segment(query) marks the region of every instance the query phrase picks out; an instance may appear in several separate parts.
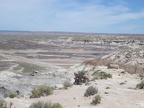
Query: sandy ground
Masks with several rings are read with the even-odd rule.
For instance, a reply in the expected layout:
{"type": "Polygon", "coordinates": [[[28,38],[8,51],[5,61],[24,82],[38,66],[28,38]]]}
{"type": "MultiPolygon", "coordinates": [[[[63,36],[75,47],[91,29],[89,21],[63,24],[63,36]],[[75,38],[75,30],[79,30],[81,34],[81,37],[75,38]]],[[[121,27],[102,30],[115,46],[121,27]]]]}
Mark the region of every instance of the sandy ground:
{"type": "Polygon", "coordinates": [[[127,73],[125,74],[120,73],[124,70],[118,69],[107,69],[106,67],[102,66],[97,68],[99,69],[112,74],[113,75],[112,79],[102,80],[98,80],[90,82],[93,86],[98,88],[99,92],[97,93],[101,96],[101,100],[102,100],[100,104],[95,106],[91,105],[90,104],[94,96],[86,97],[84,97],[85,90],[89,87],[85,85],[75,85],[67,90],[55,90],[53,94],[49,96],[45,97],[37,98],[33,99],[23,98],[13,98],[15,99],[6,98],[6,101],[9,102],[13,102],[13,104],[12,108],[28,108],[33,102],[42,101],[46,101],[57,102],[61,104],[64,108],[75,108],[79,107],[84,108],[144,108],[144,90],[142,90],[134,89],[139,82],[140,82],[140,78],[137,77],[137,75],[132,75],[127,73]],[[121,85],[119,84],[122,83],[125,82],[125,84],[121,85]],[[106,87],[110,87],[110,89],[106,89],[106,87]]]}

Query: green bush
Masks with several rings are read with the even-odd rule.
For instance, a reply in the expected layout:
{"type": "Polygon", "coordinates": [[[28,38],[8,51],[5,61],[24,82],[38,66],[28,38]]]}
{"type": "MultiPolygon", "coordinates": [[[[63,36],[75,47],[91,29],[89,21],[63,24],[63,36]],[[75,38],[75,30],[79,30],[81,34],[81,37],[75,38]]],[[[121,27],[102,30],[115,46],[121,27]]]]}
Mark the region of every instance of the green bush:
{"type": "Polygon", "coordinates": [[[68,87],[72,87],[72,83],[71,82],[66,80],[63,84],[64,88],[67,89],[68,87]]]}
{"type": "Polygon", "coordinates": [[[106,87],[106,89],[110,89],[110,87],[106,87]]]}
{"type": "Polygon", "coordinates": [[[32,95],[31,94],[30,98],[38,98],[42,96],[47,96],[52,94],[53,92],[53,88],[49,86],[41,85],[42,86],[37,86],[39,87],[35,88],[31,91],[32,95]]]}
{"type": "Polygon", "coordinates": [[[4,100],[0,100],[0,108],[4,108],[2,107],[6,104],[4,100]]]}
{"type": "Polygon", "coordinates": [[[137,83],[136,88],[140,89],[144,89],[144,80],[142,81],[140,81],[142,82],[138,84],[137,83]]]}
{"type": "Polygon", "coordinates": [[[94,72],[93,75],[93,80],[98,79],[103,79],[112,78],[112,74],[104,72],[96,71],[98,72],[94,72]]]}
{"type": "Polygon", "coordinates": [[[87,88],[85,94],[83,95],[87,97],[98,93],[98,89],[97,89],[92,86],[91,86],[87,88]]]}
{"type": "Polygon", "coordinates": [[[10,95],[9,93],[9,97],[12,98],[16,97],[16,94],[11,93],[10,95]]]}
{"type": "Polygon", "coordinates": [[[54,103],[52,107],[53,108],[63,108],[61,104],[57,103],[54,103]]]}
{"type": "Polygon", "coordinates": [[[93,99],[91,103],[91,104],[96,105],[100,103],[101,101],[101,97],[98,95],[96,95],[93,99]]]}
{"type": "Polygon", "coordinates": [[[104,72],[105,73],[101,73],[100,78],[101,79],[113,78],[112,77],[112,75],[104,72]]]}
{"type": "Polygon", "coordinates": [[[38,101],[40,102],[34,103],[28,108],[63,108],[59,103],[55,103],[53,104],[50,102],[42,102],[38,101]]]}

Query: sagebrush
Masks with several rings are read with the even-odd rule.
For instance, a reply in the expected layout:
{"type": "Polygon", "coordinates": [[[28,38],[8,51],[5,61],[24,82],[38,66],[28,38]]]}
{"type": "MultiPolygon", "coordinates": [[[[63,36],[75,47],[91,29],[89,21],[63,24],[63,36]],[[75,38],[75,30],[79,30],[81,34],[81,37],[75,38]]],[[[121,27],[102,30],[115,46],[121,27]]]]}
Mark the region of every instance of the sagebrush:
{"type": "Polygon", "coordinates": [[[101,101],[101,97],[98,95],[96,95],[93,99],[91,103],[91,104],[96,105],[100,103],[101,101]]]}
{"type": "Polygon", "coordinates": [[[38,101],[40,102],[34,103],[28,108],[63,108],[61,104],[57,103],[51,103],[50,101],[48,102],[44,102],[38,101]]]}
{"type": "Polygon", "coordinates": [[[72,83],[71,82],[66,80],[63,84],[64,88],[67,89],[68,87],[72,87],[72,83]]]}
{"type": "Polygon", "coordinates": [[[98,93],[98,89],[92,86],[91,86],[87,88],[85,94],[83,95],[87,97],[98,93]]]}
{"type": "Polygon", "coordinates": [[[136,88],[140,89],[144,89],[144,80],[142,81],[138,84],[137,83],[136,88]]]}
{"type": "Polygon", "coordinates": [[[42,96],[47,96],[52,94],[54,89],[52,87],[44,85],[41,85],[35,88],[31,91],[32,95],[31,94],[30,98],[38,98],[42,96]]]}
{"type": "Polygon", "coordinates": [[[5,103],[5,101],[4,100],[0,100],[0,108],[4,108],[3,107],[5,103]]]}
{"type": "Polygon", "coordinates": [[[96,72],[94,72],[93,75],[93,80],[98,79],[103,79],[112,78],[112,74],[104,72],[98,71],[96,72]]]}
{"type": "Polygon", "coordinates": [[[12,98],[16,97],[16,94],[12,93],[8,95],[10,96],[8,97],[12,98]]]}

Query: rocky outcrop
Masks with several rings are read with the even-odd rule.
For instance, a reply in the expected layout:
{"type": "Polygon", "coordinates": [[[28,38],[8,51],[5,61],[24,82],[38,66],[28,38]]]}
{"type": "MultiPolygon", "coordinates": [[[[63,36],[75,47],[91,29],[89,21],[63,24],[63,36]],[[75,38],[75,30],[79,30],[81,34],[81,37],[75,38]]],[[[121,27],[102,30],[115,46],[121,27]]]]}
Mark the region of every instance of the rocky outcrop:
{"type": "Polygon", "coordinates": [[[82,85],[80,84],[85,83],[89,81],[89,80],[85,75],[85,73],[81,72],[77,73],[74,73],[75,76],[74,81],[75,79],[74,84],[78,85],[82,85]]]}
{"type": "Polygon", "coordinates": [[[104,59],[108,61],[112,62],[119,65],[119,67],[124,69],[125,70],[130,73],[141,73],[141,76],[144,72],[144,48],[142,47],[140,48],[138,48],[129,50],[116,52],[106,56],[102,57],[102,59],[104,59]]]}
{"type": "Polygon", "coordinates": [[[112,63],[111,62],[108,66],[108,68],[113,69],[119,69],[119,65],[112,63]]]}
{"type": "Polygon", "coordinates": [[[103,65],[109,67],[107,68],[119,69],[119,68],[123,69],[127,72],[128,72],[132,74],[138,74],[139,76],[144,77],[144,49],[142,46],[141,48],[129,49],[131,50],[118,51],[102,57],[100,58],[98,58],[94,60],[87,60],[82,63],[78,65],[73,66],[71,70],[72,71],[76,73],[81,72],[79,71],[88,72],[93,72],[97,66],[101,66],[103,65]]]}

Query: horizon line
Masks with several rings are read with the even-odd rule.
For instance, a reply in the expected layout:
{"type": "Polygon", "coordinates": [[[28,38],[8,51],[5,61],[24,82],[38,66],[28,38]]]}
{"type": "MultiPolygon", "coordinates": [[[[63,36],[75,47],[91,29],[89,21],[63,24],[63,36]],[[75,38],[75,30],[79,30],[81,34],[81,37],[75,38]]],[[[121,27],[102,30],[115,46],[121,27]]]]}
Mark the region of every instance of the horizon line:
{"type": "Polygon", "coordinates": [[[80,32],[66,31],[37,31],[23,30],[0,30],[0,32],[31,32],[44,33],[74,33],[87,34],[109,34],[113,35],[111,34],[125,35],[144,35],[144,34],[140,33],[139,34],[137,33],[103,33],[89,32],[80,32]]]}

